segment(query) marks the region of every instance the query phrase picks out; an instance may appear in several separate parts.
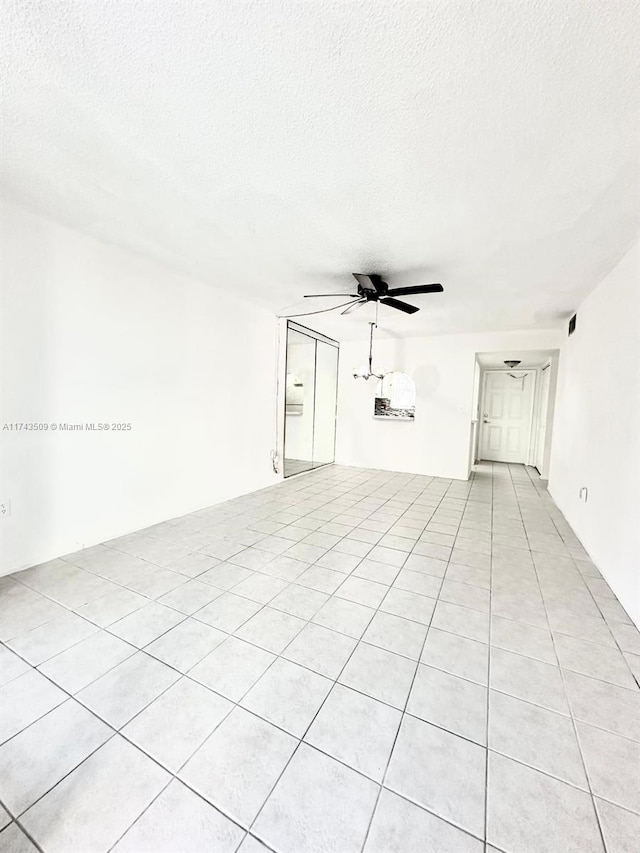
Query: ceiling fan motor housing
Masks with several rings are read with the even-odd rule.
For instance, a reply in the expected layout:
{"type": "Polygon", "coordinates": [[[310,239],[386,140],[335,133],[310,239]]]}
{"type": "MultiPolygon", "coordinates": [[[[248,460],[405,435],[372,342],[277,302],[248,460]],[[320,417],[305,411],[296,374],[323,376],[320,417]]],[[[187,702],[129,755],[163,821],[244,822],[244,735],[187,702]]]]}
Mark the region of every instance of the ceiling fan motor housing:
{"type": "Polygon", "coordinates": [[[382,280],[381,276],[376,274],[372,274],[368,276],[375,288],[375,290],[371,290],[364,288],[359,282],[358,287],[358,294],[370,301],[377,301],[386,295],[389,289],[388,284],[382,280]]]}

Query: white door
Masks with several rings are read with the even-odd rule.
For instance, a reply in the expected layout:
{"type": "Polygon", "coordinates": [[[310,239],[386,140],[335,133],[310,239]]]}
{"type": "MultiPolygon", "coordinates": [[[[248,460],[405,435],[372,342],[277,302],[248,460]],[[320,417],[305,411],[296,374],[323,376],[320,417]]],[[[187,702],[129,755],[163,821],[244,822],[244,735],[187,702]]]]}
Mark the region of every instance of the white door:
{"type": "Polygon", "coordinates": [[[528,464],[529,458],[531,428],[535,383],[535,371],[519,370],[497,370],[484,373],[481,433],[481,459],[506,462],[528,464]]]}
{"type": "Polygon", "coordinates": [[[546,432],[551,368],[548,364],[542,371],[540,391],[540,407],[538,423],[538,430],[536,448],[536,457],[535,464],[541,476],[543,473],[546,439],[546,432]]]}

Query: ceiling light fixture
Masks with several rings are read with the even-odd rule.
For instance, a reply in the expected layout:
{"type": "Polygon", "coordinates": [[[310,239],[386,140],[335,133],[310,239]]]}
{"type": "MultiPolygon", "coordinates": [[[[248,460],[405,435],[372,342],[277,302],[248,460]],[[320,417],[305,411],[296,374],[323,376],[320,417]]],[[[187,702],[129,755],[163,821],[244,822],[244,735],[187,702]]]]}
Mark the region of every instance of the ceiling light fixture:
{"type": "Polygon", "coordinates": [[[367,380],[372,377],[383,379],[388,371],[381,370],[381,372],[377,373],[373,371],[372,362],[373,331],[377,324],[374,322],[370,322],[370,342],[368,364],[368,369],[364,366],[353,369],[353,376],[355,379],[360,378],[367,380]]]}
{"type": "Polygon", "coordinates": [[[520,360],[504,360],[504,364],[508,367],[512,369],[518,366],[521,362],[520,360]]]}

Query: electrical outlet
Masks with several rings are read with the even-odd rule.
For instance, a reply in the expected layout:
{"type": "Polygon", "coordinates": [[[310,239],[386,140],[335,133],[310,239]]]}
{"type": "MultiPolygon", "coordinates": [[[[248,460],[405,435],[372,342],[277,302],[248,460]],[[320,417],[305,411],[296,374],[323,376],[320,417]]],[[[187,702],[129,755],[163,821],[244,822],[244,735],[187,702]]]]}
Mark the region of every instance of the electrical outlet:
{"type": "Polygon", "coordinates": [[[10,499],[4,499],[0,501],[0,517],[7,517],[11,515],[11,504],[10,499]]]}

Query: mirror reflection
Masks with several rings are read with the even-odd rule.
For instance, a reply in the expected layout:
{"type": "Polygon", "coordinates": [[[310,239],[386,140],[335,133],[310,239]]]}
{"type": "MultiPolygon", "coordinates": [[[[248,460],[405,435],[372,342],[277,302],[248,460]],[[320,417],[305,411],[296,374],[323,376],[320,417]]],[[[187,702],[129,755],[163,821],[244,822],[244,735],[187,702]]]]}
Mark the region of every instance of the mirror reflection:
{"type": "Polygon", "coordinates": [[[374,406],[374,418],[388,418],[408,420],[413,420],[415,416],[415,405],[416,395],[414,382],[407,374],[400,372],[390,372],[377,382],[374,406]]]}
{"type": "Polygon", "coordinates": [[[313,331],[292,328],[290,322],[287,327],[287,348],[285,402],[284,475],[290,476],[334,461],[337,386],[338,346],[316,337],[313,331]]]}

